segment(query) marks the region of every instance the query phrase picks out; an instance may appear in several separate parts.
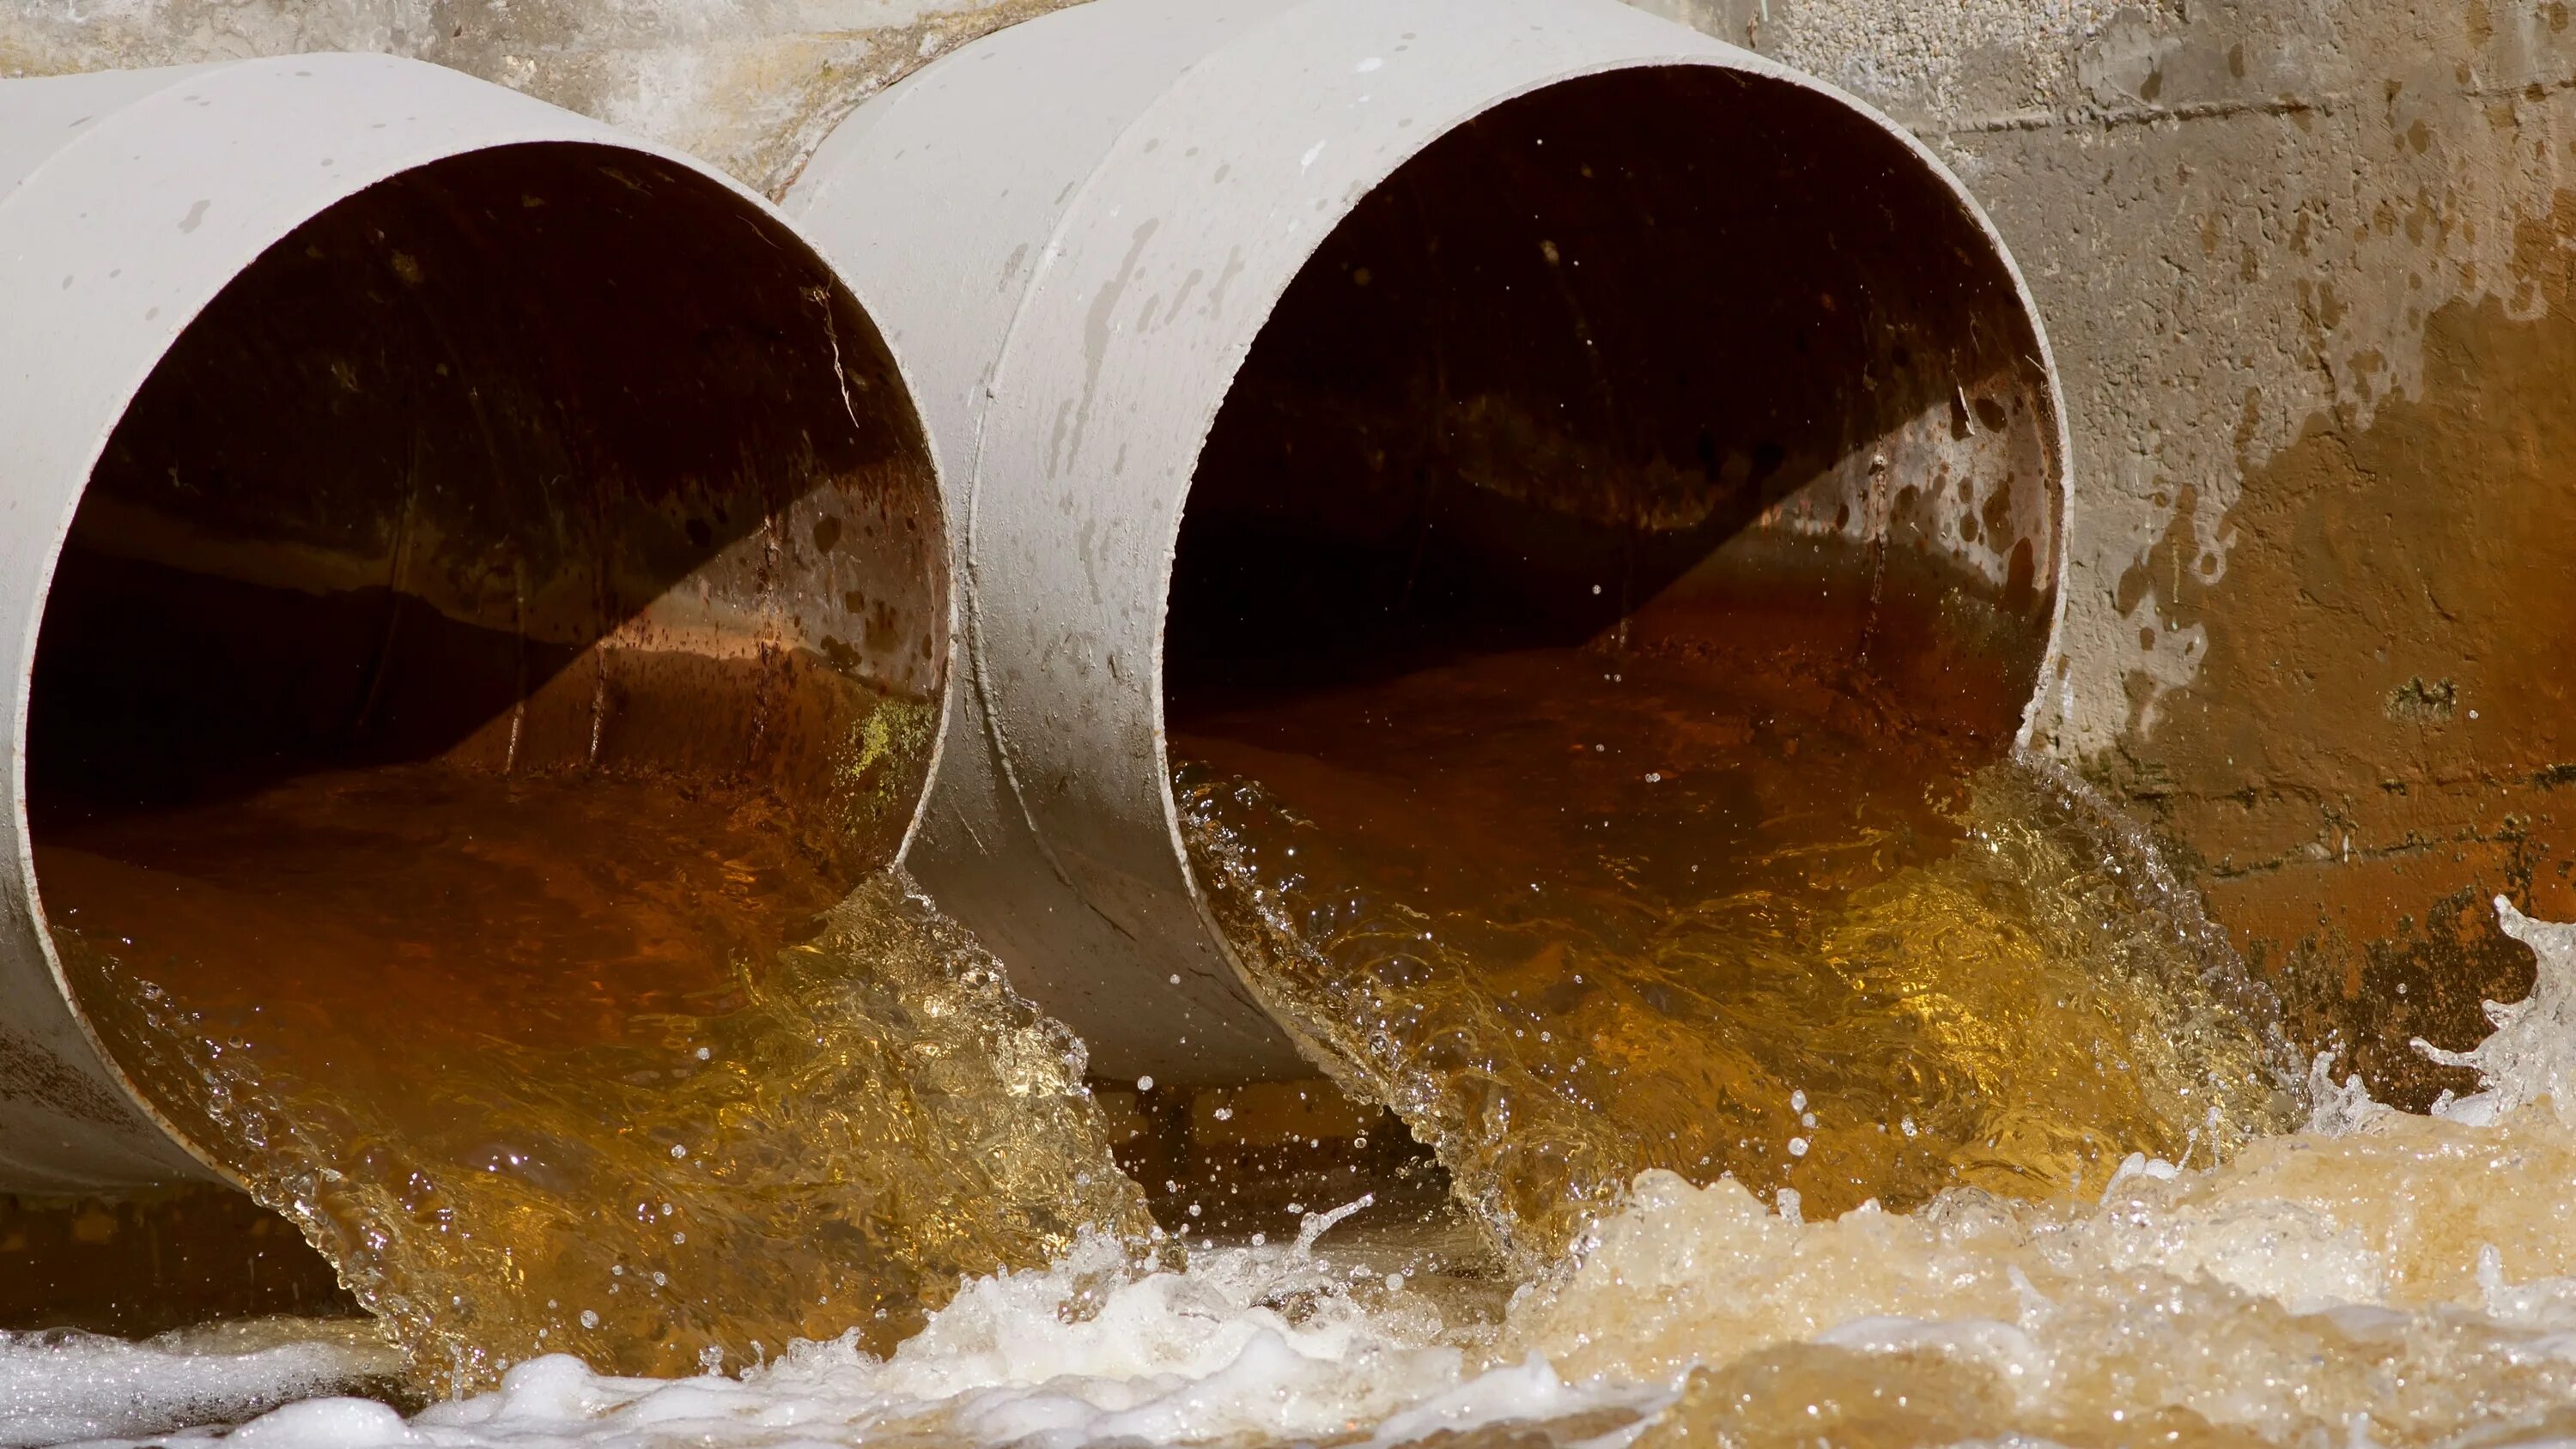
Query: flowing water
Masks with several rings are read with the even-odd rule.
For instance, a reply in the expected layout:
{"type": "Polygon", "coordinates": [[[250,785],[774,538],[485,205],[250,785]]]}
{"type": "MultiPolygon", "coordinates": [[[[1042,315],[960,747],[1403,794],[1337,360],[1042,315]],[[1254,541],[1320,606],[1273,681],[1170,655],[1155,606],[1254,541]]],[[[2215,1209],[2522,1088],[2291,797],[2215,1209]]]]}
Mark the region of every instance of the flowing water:
{"type": "MultiPolygon", "coordinates": [[[[1867,1207],[1826,1222],[1779,1215],[1729,1179],[1701,1189],[1661,1170],[1647,1173],[1576,1254],[1538,1276],[1499,1317],[1452,1313],[1412,1278],[1335,1241],[1366,1226],[1366,1208],[1315,1240],[1194,1250],[1187,1267],[1144,1270],[1117,1240],[1086,1236],[1053,1266],[976,1279],[888,1357],[851,1338],[807,1343],[737,1377],[612,1378],[557,1355],[515,1368],[501,1390],[402,1417],[380,1403],[324,1396],[266,1413],[241,1438],[266,1448],[879,1445],[1072,1449],[1099,1444],[1437,1444],[1446,1449],[2061,1443],[2071,1445],[2493,1445],[2564,1442],[2576,1428],[2576,1233],[2557,1193],[2576,1178],[2576,1135],[2548,1103],[2513,1105],[2488,1125],[2389,1112],[2321,1081],[2329,1108],[2311,1129],[2249,1143],[2226,1166],[2193,1171],[2146,1159],[2102,1193],[2032,1203],[1956,1188],[1907,1215],[1867,1207]]],[[[174,1419],[251,1415],[342,1375],[363,1376],[366,1355],[323,1343],[0,1341],[0,1441],[155,1433],[174,1419]]],[[[2561,1010],[2576,1002],[2576,930],[2558,928],[2540,992],[2561,1010]]]]}
{"type": "Polygon", "coordinates": [[[414,1383],[434,1391],[491,1384],[509,1364],[558,1350],[622,1372],[672,1373],[747,1361],[850,1329],[889,1349],[969,1275],[1047,1262],[1085,1229],[1142,1232],[1143,1200],[1111,1164],[1076,1040],[1011,993],[998,964],[888,872],[839,899],[762,794],[600,778],[512,780],[427,764],[302,777],[220,805],[52,821],[38,864],[65,957],[111,1044],[148,1093],[261,1199],[296,1222],[405,1349],[414,1383]]]}
{"type": "MultiPolygon", "coordinates": [[[[835,903],[748,796],[601,798],[591,813],[502,809],[550,786],[402,774],[310,779],[191,820],[55,831],[40,867],[81,969],[133,988],[122,1032],[164,1103],[232,1147],[232,1165],[338,1258],[399,1353],[328,1326],[254,1325],[132,1346],[67,1335],[0,1338],[0,1443],[164,1434],[181,1424],[246,1419],[246,1446],[896,1445],[925,1449],[1441,1444],[1442,1449],[1624,1449],[1649,1444],[2502,1445],[2576,1436],[2576,1136],[2559,1107],[2576,1066],[2576,932],[2498,910],[2541,959],[2538,988],[2465,1063],[2487,1087],[2426,1117],[2389,1111],[2317,1063],[2291,1080],[2262,995],[2149,848],[2050,767],[1856,713],[1712,698],[1705,673],[1567,650],[1514,655],[1190,721],[1178,783],[1194,866],[1255,980],[1347,1090],[1398,1110],[1497,1251],[1469,1252],[1423,1216],[1402,1154],[1300,1176],[1282,1228],[1167,1238],[1118,1173],[1077,1042],[1011,994],[998,965],[886,876],[835,903]],[[482,995],[438,996],[351,942],[495,953],[482,995]],[[404,1414],[348,1392],[405,1363],[437,1389],[501,1386],[404,1414]],[[598,831],[583,880],[567,879],[497,822],[598,831]],[[204,941],[237,941],[329,1006],[223,989],[252,974],[204,941]],[[636,902],[612,939],[545,938],[609,895],[636,902]]],[[[1171,1205],[1241,1186],[1170,1181],[1171,1205]]]]}
{"type": "Polygon", "coordinates": [[[1704,665],[1579,649],[1508,654],[1199,718],[1175,740],[1184,831],[1199,879],[1267,1001],[1356,1094],[1395,1107],[1528,1270],[1554,1259],[1647,1167],[1740,1184],[1813,1215],[1836,1215],[1869,1201],[1906,1210],[1953,1186],[2035,1198],[2103,1182],[2130,1153],[2207,1163],[2292,1120],[2296,1071],[2269,1030],[2270,1005],[2148,848],[2081,784],[2036,760],[1978,765],[1976,742],[1890,724],[1847,692],[1802,710],[1784,686],[1823,671],[1796,651],[1716,683],[1704,665]]]}

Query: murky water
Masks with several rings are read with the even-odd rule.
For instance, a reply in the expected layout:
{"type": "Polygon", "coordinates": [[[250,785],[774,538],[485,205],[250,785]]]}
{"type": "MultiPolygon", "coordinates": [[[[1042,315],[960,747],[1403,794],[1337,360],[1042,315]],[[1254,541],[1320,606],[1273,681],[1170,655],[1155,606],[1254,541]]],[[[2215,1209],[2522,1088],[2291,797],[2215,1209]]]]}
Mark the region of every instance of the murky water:
{"type": "Polygon", "coordinates": [[[222,805],[56,823],[38,863],[67,958],[121,1061],[261,1199],[297,1222],[407,1350],[415,1382],[433,1390],[489,1385],[507,1365],[558,1350],[618,1372],[671,1373],[751,1361],[849,1329],[889,1349],[969,1275],[1046,1263],[1086,1228],[1141,1232],[1143,1200],[1111,1164],[1077,1041],[1010,992],[999,965],[889,873],[838,900],[782,816],[758,794],[598,778],[514,780],[426,765],[300,779],[222,805]]]}
{"type": "MultiPolygon", "coordinates": [[[[1510,656],[1193,725],[1180,784],[1195,866],[1259,980],[1347,1087],[1402,1111],[1500,1253],[1461,1246],[1403,1152],[1355,1151],[1282,1179],[1295,1204],[1188,1219],[1186,1252],[1148,1226],[1069,1036],[1012,995],[997,964],[886,876],[835,902],[752,796],[598,798],[592,814],[509,810],[549,786],[398,773],[308,780],[202,818],[54,833],[42,869],[88,970],[138,987],[128,1032],[158,1092],[237,1150],[236,1167],[340,1259],[421,1382],[502,1387],[413,1413],[326,1394],[376,1382],[389,1360],[339,1329],[268,1328],[127,1347],[75,1336],[0,1340],[0,1443],[125,1434],[262,1413],[245,1444],[912,1446],[1443,1444],[1450,1449],[1623,1449],[1650,1444],[2505,1445],[2576,1434],[2576,1132],[2556,1109],[2576,1065],[2576,929],[2506,918],[2543,958],[2536,996],[2470,1057],[2489,1089],[2424,1117],[2388,1111],[2324,1069],[2291,1081],[2262,996],[2148,847],[2048,766],[1760,698],[1716,708],[1700,675],[1570,652],[1510,656]],[[487,961],[476,993],[423,996],[357,939],[487,961]],[[608,938],[550,937],[612,889],[639,902],[608,938]],[[590,852],[513,848],[511,819],[601,832],[590,852]],[[284,971],[315,1004],[236,988],[284,971]],[[597,880],[534,870],[538,856],[596,861],[597,880]],[[282,841],[328,842],[299,868],[282,841]]],[[[1259,1157],[1236,1154],[1203,1180],[1159,1184],[1164,1205],[1259,1196],[1259,1157]]]]}
{"type": "MultiPolygon", "coordinates": [[[[522,1365],[499,1392],[434,1407],[406,1422],[379,1404],[318,1398],[262,1418],[256,1442],[274,1447],[738,1444],[1078,1447],[1107,1442],[1226,1445],[1439,1443],[1459,1449],[1559,1449],[1651,1443],[1925,1445],[2000,1441],[2081,1445],[2493,1445],[2562,1441],[2576,1424],[2576,1234],[2550,1185],[2576,1180],[2576,1136],[2548,1104],[2525,1103],[2489,1126],[2374,1110],[2332,1091],[2318,1127],[2251,1143],[2224,1167],[2193,1171],[2145,1160],[2102,1194],[2025,1203],[1958,1188],[1905,1215],[1867,1207],[1827,1222],[1782,1217],[1727,1179],[1703,1189],[1652,1171],[1577,1255],[1541,1274],[1499,1318],[1449,1313],[1411,1277],[1342,1240],[1367,1226],[1366,1207],[1304,1241],[1194,1250],[1187,1268],[1142,1272],[1122,1243],[1088,1236],[1050,1268],[977,1279],[888,1357],[849,1339],[809,1343],[738,1377],[604,1378],[561,1356],[522,1365]]],[[[83,1340],[1,1343],[0,1437],[150,1432],[156,1401],[132,1387],[161,1373],[168,1403],[256,1412],[280,1392],[311,1391],[328,1353],[191,1341],[132,1347],[83,1340]]],[[[2576,932],[2567,932],[2543,990],[2576,1001],[2576,932]]],[[[365,1354],[336,1349],[345,1375],[363,1374],[365,1354]]]]}
{"type": "Polygon", "coordinates": [[[2032,760],[1977,766],[1975,742],[1900,728],[1844,693],[1803,709],[1786,686],[1820,674],[1796,653],[1730,681],[1694,664],[1568,649],[1500,656],[1201,720],[1175,743],[1184,827],[1199,880],[1265,996],[1358,1095],[1394,1106],[1529,1269],[1554,1258],[1647,1167],[1707,1183],[1726,1177],[1811,1215],[1836,1215],[1870,1200],[1901,1211],[1955,1186],[2033,1198],[2102,1184],[2129,1153],[2209,1163],[2292,1121],[2295,1079],[2260,992],[2150,851],[2077,781],[2032,760]]]}

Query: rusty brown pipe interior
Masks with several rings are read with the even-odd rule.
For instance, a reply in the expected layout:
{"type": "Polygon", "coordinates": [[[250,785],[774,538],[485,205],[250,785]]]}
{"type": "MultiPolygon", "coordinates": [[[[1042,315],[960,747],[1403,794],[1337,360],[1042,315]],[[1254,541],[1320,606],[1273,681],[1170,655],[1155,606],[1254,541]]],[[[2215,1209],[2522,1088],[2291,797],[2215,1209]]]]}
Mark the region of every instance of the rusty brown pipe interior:
{"type": "Polygon", "coordinates": [[[1875,125],[1816,93],[1692,67],[1566,82],[1499,107],[1442,138],[1367,196],[1304,268],[1269,318],[1215,420],[1183,517],[1166,628],[1166,703],[1175,733],[1478,654],[1596,643],[1720,650],[1794,634],[1818,656],[1865,662],[1926,726],[1962,732],[1987,759],[2012,748],[2052,647],[2067,489],[2057,401],[2036,324],[2009,264],[1952,191],[1875,125]]]}

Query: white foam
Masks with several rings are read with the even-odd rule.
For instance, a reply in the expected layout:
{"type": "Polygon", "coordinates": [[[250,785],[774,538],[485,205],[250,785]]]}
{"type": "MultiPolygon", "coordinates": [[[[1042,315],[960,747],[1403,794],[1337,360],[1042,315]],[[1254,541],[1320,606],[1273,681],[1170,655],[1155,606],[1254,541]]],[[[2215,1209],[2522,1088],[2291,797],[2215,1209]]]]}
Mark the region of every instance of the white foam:
{"type": "Polygon", "coordinates": [[[2484,1002],[2484,1010],[2495,1029],[2482,1043],[2465,1052],[2447,1051],[2417,1037],[2412,1047],[2436,1063],[2476,1069],[2484,1089],[2470,1096],[2436,1104],[2434,1114],[2473,1127],[2491,1125],[2524,1104],[2548,1098],[2562,1123],[2576,1128],[2576,924],[2549,923],[2528,917],[2499,894],[2493,901],[2503,931],[2532,948],[2538,961],[2534,990],[2521,1003],[2484,1002]]]}
{"type": "Polygon", "coordinates": [[[399,1413],[381,1402],[351,1397],[334,1397],[305,1401],[280,1408],[238,1429],[225,1442],[260,1449],[370,1449],[374,1446],[418,1444],[424,1442],[410,1430],[399,1413]]]}
{"type": "Polygon", "coordinates": [[[390,1353],[369,1334],[349,1335],[325,1326],[263,1324],[238,1325],[224,1332],[179,1334],[141,1344],[78,1333],[0,1333],[0,1447],[160,1434],[184,1426],[241,1421],[297,1399],[347,1388],[394,1367],[390,1353]]]}
{"type": "Polygon", "coordinates": [[[1135,1272],[1122,1245],[1095,1236],[1051,1269],[979,1278],[888,1360],[871,1358],[849,1340],[795,1346],[784,1358],[735,1380],[715,1377],[669,1382],[595,1377],[567,1357],[541,1359],[512,1370],[499,1392],[423,1412],[411,1427],[433,1445],[623,1443],[642,1433],[719,1436],[726,1444],[853,1443],[907,1429],[970,1442],[1062,1449],[1118,1439],[1163,1444],[1219,1439],[1298,1439],[1359,1432],[1413,1406],[1443,1422],[1485,1423],[1501,1404],[1509,1418],[1598,1402],[1600,1396],[1538,1382],[1527,1367],[1497,1372],[1493,1389],[1475,1389],[1460,1348],[1440,1340],[1446,1325],[1419,1295],[1386,1288],[1383,1274],[1354,1275],[1291,1245],[1197,1250],[1187,1272],[1135,1272]]]}
{"type": "MultiPolygon", "coordinates": [[[[976,1279],[888,1360],[841,1341],[802,1345],[742,1378],[606,1378],[563,1356],[521,1364],[496,1392],[401,1418],[368,1400],[314,1397],[256,1418],[232,1437],[252,1449],[611,1449],[689,1441],[746,1449],[900,1442],[1050,1448],[1339,1440],[1386,1449],[1441,1432],[1614,1409],[1658,1412],[1693,1367],[1793,1342],[1982,1364],[2034,1412],[2069,1412],[2105,1384],[2282,1442],[2313,1442],[2329,1423],[2362,1438],[2455,1431],[2492,1412],[2532,1417],[2576,1402],[2576,1233],[2549,1197],[2499,1187],[2576,1179],[2576,1134],[2537,1102],[2576,1080],[2576,929],[2528,921],[2504,909],[2505,926],[2543,956],[2533,1001],[2492,1011],[2498,1036],[2456,1059],[2486,1074],[2481,1107],[2443,1121],[2393,1112],[2348,1085],[2305,1134],[2255,1143],[2224,1168],[2196,1171],[2140,1157],[2093,1203],[2016,1204],[1963,1192],[1909,1216],[1868,1208],[1816,1223],[1767,1208],[1731,1180],[1699,1189],[1668,1173],[1647,1173],[1574,1262],[1524,1292],[1498,1337],[1451,1324],[1400,1276],[1334,1261],[1311,1241],[1345,1214],[1314,1214],[1297,1244],[1195,1250],[1186,1271],[1145,1271],[1119,1243],[1091,1236],[1052,1268],[976,1279]]],[[[0,1337],[0,1444],[157,1434],[178,1423],[235,1421],[285,1399],[332,1391],[383,1368],[383,1352],[347,1342],[259,1342],[239,1335],[127,1345],[82,1336],[0,1337]]],[[[1614,1414],[1586,1449],[1623,1449],[1644,1420],[1614,1414]]]]}
{"type": "MultiPolygon", "coordinates": [[[[1664,1388],[1566,1383],[1542,1356],[1471,1372],[1469,1355],[1430,1302],[1376,1272],[1339,1265],[1296,1245],[1196,1250],[1187,1271],[1139,1271],[1113,1241],[1089,1237],[1053,1268],[979,1278],[888,1360],[863,1354],[851,1339],[804,1345],[738,1379],[712,1376],[673,1381],[602,1376],[560,1354],[519,1365],[492,1394],[433,1406],[409,1422],[369,1401],[330,1397],[290,1405],[247,1424],[232,1439],[256,1449],[330,1449],[403,1444],[428,1449],[593,1449],[702,1440],[750,1449],[856,1444],[917,1433],[955,1442],[1061,1449],[1117,1441],[1163,1444],[1298,1440],[1364,1434],[1378,1447],[1513,1420],[1554,1419],[1607,1407],[1649,1411],[1670,1395],[1664,1388]]],[[[149,1431],[192,1404],[215,1411],[328,1385],[331,1376],[259,1378],[245,1362],[207,1358],[190,1366],[203,1381],[230,1385],[230,1394],[167,1401],[156,1415],[101,1416],[102,1398],[57,1375],[58,1397],[87,1414],[59,1414],[19,1441],[149,1431]]],[[[158,1367],[173,1351],[81,1340],[82,1346],[158,1367]]],[[[1621,1449],[1643,1417],[1612,1416],[1622,1424],[1582,1449],[1621,1449]]]]}

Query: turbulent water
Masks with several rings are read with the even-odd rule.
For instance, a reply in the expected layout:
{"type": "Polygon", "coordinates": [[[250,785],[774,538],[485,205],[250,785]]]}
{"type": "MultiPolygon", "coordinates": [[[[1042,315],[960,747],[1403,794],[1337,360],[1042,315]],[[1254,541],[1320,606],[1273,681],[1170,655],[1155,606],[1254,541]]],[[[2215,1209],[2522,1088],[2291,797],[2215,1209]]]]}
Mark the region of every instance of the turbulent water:
{"type": "Polygon", "coordinates": [[[2555,1090],[2576,1067],[2576,928],[2526,921],[2498,901],[2507,929],[2539,951],[2538,987],[2472,1058],[2487,1088],[2428,1117],[2392,1112],[2316,1065],[2311,1125],[2247,1143],[2224,1166],[2194,1169],[2139,1156],[2099,1191],[2026,1202],[1954,1187],[1907,1214],[1866,1205],[1826,1221],[1767,1207],[1731,1178],[1701,1188],[1655,1169],[1566,1256],[1526,1283],[1499,1315],[1467,1310],[1365,1244],[1371,1210],[1310,1214],[1297,1241],[1194,1249],[1185,1266],[1142,1259],[1114,1235],[1084,1234],[1050,1266],[976,1278],[889,1355],[870,1353],[858,1334],[802,1344],[735,1377],[605,1378],[565,1355],[518,1365],[499,1390],[403,1416],[370,1399],[294,1398],[384,1373],[388,1357],[335,1330],[273,1327],[128,1345],[69,1335],[0,1340],[0,1442],[165,1434],[175,1424],[259,1415],[234,1437],[278,1449],[360,1446],[973,1445],[1443,1443],[1448,1449],[1699,1443],[1753,1446],[2054,1442],[2075,1445],[2496,1445],[2557,1440],[2576,1430],[2576,1223],[2562,1196],[2576,1181],[2576,1139],[2555,1090]]]}
{"type": "MultiPolygon", "coordinates": [[[[130,985],[151,1074],[236,1149],[243,1174],[336,1257],[386,1329],[266,1322],[130,1345],[76,1335],[0,1336],[0,1444],[223,1434],[256,1448],[884,1445],[936,1449],[1440,1444],[1441,1449],[1633,1449],[1685,1445],[2503,1445],[2576,1436],[2576,930],[2498,912],[2541,959],[2536,991],[2458,1062],[2485,1086],[2422,1117],[2385,1109],[2327,1067],[2286,1082],[2259,995],[2150,850],[2061,775],[2031,761],[1931,774],[1818,732],[1741,732],[1747,767],[1695,781],[1657,758],[1673,709],[1615,677],[1621,707],[1510,721],[1448,685],[1466,715],[1569,777],[1464,802],[1384,786],[1410,768],[1384,737],[1353,744],[1377,781],[1253,755],[1262,784],[1193,765],[1181,785],[1194,862],[1260,984],[1348,1087],[1396,1106],[1506,1253],[1460,1253],[1354,1162],[1347,1199],[1305,1198],[1269,1238],[1166,1237],[1120,1174],[1075,1040],[1011,993],[999,966],[887,875],[775,942],[744,926],[711,960],[770,950],[728,980],[699,980],[656,938],[593,958],[664,962],[658,1011],[512,1032],[493,1001],[467,1012],[479,1049],[372,1053],[359,1077],[323,1037],[205,988],[154,938],[75,931],[76,967],[130,985]],[[455,1396],[405,1414],[371,1396],[399,1378],[455,1396]],[[1562,868],[1495,891],[1534,859],[1562,868]]],[[[166,918],[249,920],[229,897],[166,918]]]]}
{"type": "MultiPolygon", "coordinates": [[[[2027,1203],[1957,1188],[1904,1215],[1869,1206],[1820,1222],[1769,1210],[1732,1179],[1702,1188],[1651,1170],[1575,1252],[1522,1289],[1499,1317],[1449,1311],[1417,1280],[1336,1242],[1366,1231],[1367,1208],[1285,1244],[1195,1250],[1185,1268],[1142,1265],[1117,1240],[1087,1236],[1051,1267],[977,1279],[888,1357],[868,1354],[854,1337],[803,1345],[748,1373],[673,1381],[600,1377],[566,1356],[518,1366],[500,1391],[401,1416],[373,1401],[321,1398],[267,1413],[238,1436],[247,1444],[283,1446],[975,1445],[1441,1443],[1449,1449],[1700,1443],[1753,1446],[2054,1442],[2072,1445],[2495,1445],[2556,1440],[2576,1430],[2576,1227],[2560,1196],[2576,1178],[2576,1133],[2537,1092],[2576,1064],[2576,1038],[2506,1040],[2483,1061],[2491,1092],[2449,1118],[2396,1114],[2322,1078],[2314,1126],[2249,1144],[2224,1166],[2192,1170],[2142,1158],[2100,1192],[2027,1203]]],[[[349,1375],[369,1362],[347,1347],[19,1339],[0,1345],[0,1440],[149,1433],[174,1420],[242,1412],[312,1389],[333,1355],[349,1375]]],[[[2508,919],[2544,958],[2530,1022],[2576,1010],[2576,930],[2508,919]]]]}
{"type": "Polygon", "coordinates": [[[2293,1122],[2297,1071],[2269,1029],[2270,1003],[2143,840],[2080,782],[2035,759],[1976,765],[1973,750],[1756,699],[1740,681],[1712,687],[1705,669],[1560,651],[1488,658],[1205,723],[1177,747],[1223,764],[1183,766],[1175,786],[1196,875],[1265,1000],[1356,1095],[1396,1108],[1527,1271],[1555,1258],[1647,1167],[1705,1184],[1729,1175],[1768,1201],[1821,1217],[1873,1201],[1904,1210],[1960,1185],[2026,1198],[2101,1186],[2131,1153],[2206,1164],[2293,1122]]]}
{"type": "MultiPolygon", "coordinates": [[[[711,874],[692,878],[628,803],[612,801],[598,823],[632,833],[596,842],[607,885],[528,865],[488,782],[431,774],[390,784],[382,773],[226,806],[227,835],[158,816],[159,856],[96,829],[43,859],[68,961],[130,1070],[267,1204],[294,1220],[391,1334],[415,1388],[439,1393],[491,1385],[509,1365],[558,1351],[616,1371],[668,1373],[761,1361],[798,1339],[841,1335],[890,1349],[968,1276],[1049,1262],[1087,1229],[1137,1237],[1150,1229],[1142,1197],[1112,1164],[1078,1041],[1011,991],[998,964],[889,871],[807,921],[776,926],[722,909],[725,889],[798,897],[755,861],[767,833],[741,827],[742,801],[678,837],[711,874]],[[578,935],[593,889],[633,890],[628,939],[578,935]],[[336,828],[267,833],[240,821],[317,812],[336,828]],[[248,842],[318,836],[324,859],[306,862],[248,842]],[[399,893],[376,892],[369,851],[403,877],[399,893]],[[463,948],[487,941],[544,959],[486,959],[463,948]],[[371,811],[404,822],[392,833],[369,827],[371,811]],[[556,931],[530,947],[511,926],[556,931]]],[[[575,798],[612,795],[593,780],[575,798]]]]}

